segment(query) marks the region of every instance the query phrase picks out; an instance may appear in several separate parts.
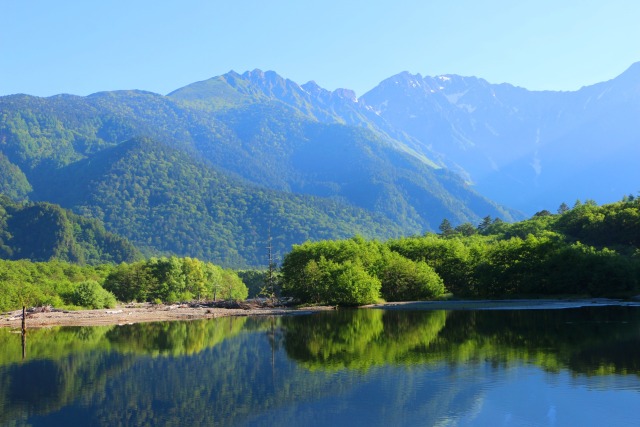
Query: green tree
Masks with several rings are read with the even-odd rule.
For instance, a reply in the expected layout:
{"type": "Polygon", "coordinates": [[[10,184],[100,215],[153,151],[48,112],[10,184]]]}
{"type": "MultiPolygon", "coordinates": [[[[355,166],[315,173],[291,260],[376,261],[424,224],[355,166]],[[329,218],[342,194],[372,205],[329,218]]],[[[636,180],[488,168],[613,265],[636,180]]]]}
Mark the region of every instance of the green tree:
{"type": "Polygon", "coordinates": [[[329,272],[333,283],[331,282],[328,303],[338,305],[355,306],[375,303],[378,299],[381,285],[380,280],[368,274],[362,265],[347,260],[345,263],[333,265],[329,272]]]}
{"type": "Polygon", "coordinates": [[[441,223],[438,228],[440,231],[440,235],[447,237],[451,236],[454,232],[453,226],[452,225],[449,220],[445,218],[441,223]]]}
{"type": "Polygon", "coordinates": [[[202,261],[194,258],[187,257],[182,259],[182,271],[184,275],[186,284],[185,289],[185,295],[191,295],[199,300],[206,296],[207,292],[207,279],[205,265],[202,261]]]}
{"type": "Polygon", "coordinates": [[[223,280],[223,269],[220,267],[210,263],[206,263],[205,268],[206,284],[207,292],[207,296],[216,302],[222,288],[223,280]]]}
{"type": "Polygon", "coordinates": [[[557,211],[559,215],[560,214],[561,215],[569,211],[570,209],[568,205],[564,202],[562,202],[557,211]]]}
{"type": "Polygon", "coordinates": [[[193,295],[187,290],[187,283],[183,268],[183,260],[174,256],[170,257],[152,258],[146,262],[147,267],[156,280],[154,288],[149,289],[149,298],[152,300],[159,300],[172,303],[192,299],[193,295]]]}
{"type": "Polygon", "coordinates": [[[462,224],[461,224],[454,229],[456,233],[458,233],[462,235],[463,236],[468,237],[473,235],[477,233],[476,229],[471,223],[467,222],[462,224]]]}
{"type": "Polygon", "coordinates": [[[486,234],[490,228],[491,224],[492,226],[492,221],[491,216],[488,215],[483,218],[482,222],[478,225],[477,229],[480,234],[486,234]]]}
{"type": "Polygon", "coordinates": [[[114,295],[101,287],[98,282],[91,280],[87,280],[78,284],[73,294],[72,300],[75,305],[97,309],[102,308],[111,308],[116,306],[116,299],[114,295]]]}
{"type": "Polygon", "coordinates": [[[150,297],[150,290],[157,287],[157,279],[152,272],[147,266],[145,262],[136,262],[138,263],[128,264],[124,263],[120,265],[105,279],[104,288],[114,294],[119,301],[148,301],[150,297]]]}
{"type": "Polygon", "coordinates": [[[381,282],[381,291],[382,297],[388,301],[398,301],[427,300],[436,298],[444,294],[445,288],[442,280],[432,267],[423,261],[413,261],[406,258],[395,252],[391,252],[384,258],[384,263],[380,270],[379,275],[381,282]]]}
{"type": "Polygon", "coordinates": [[[222,283],[220,295],[223,300],[245,300],[248,295],[248,289],[234,270],[226,269],[222,273],[222,283]]]}

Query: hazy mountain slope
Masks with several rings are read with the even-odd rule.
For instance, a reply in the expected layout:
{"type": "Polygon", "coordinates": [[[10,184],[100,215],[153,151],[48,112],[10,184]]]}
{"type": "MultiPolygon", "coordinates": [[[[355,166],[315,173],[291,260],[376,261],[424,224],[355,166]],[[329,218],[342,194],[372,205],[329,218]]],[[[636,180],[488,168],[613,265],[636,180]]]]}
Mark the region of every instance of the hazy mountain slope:
{"type": "Polygon", "coordinates": [[[218,117],[241,143],[229,148],[234,153],[227,156],[228,161],[221,158],[227,148],[197,143],[198,150],[209,160],[250,180],[292,192],[324,196],[339,197],[357,206],[383,214],[412,232],[421,232],[427,229],[435,230],[445,216],[456,222],[478,221],[481,215],[499,216],[507,220],[513,219],[511,213],[477,194],[459,178],[445,170],[434,169],[415,157],[398,150],[385,138],[369,130],[337,124],[323,124],[294,115],[285,107],[275,104],[256,104],[249,107],[219,113],[218,117]]]}
{"type": "MultiPolygon", "coordinates": [[[[163,133],[163,140],[211,163],[219,169],[272,189],[321,196],[338,196],[355,205],[384,215],[401,226],[409,233],[422,232],[427,229],[435,230],[442,219],[446,217],[457,223],[466,221],[477,222],[485,214],[511,221],[515,214],[478,195],[464,183],[445,171],[439,171],[421,158],[401,149],[384,134],[366,129],[337,124],[325,124],[309,118],[297,108],[272,98],[273,90],[256,95],[259,89],[255,88],[250,92],[255,102],[235,108],[228,108],[212,112],[188,108],[181,110],[178,105],[171,105],[169,112],[163,113],[164,127],[173,130],[173,134],[163,133]],[[313,165],[331,172],[320,175],[303,163],[295,163],[299,159],[309,157],[309,153],[314,153],[313,165]],[[336,165],[359,165],[359,169],[348,168],[340,175],[336,165]],[[171,118],[171,111],[179,111],[185,119],[177,120],[171,118]],[[370,186],[383,187],[388,191],[375,192],[367,191],[370,186]],[[414,176],[410,181],[396,180],[401,175],[414,176]],[[469,200],[473,201],[472,207],[466,206],[469,200]],[[344,149],[349,150],[349,155],[345,156],[344,149]],[[355,174],[343,173],[349,170],[355,174]],[[406,188],[404,182],[411,182],[406,188]]],[[[111,108],[129,109],[136,112],[136,119],[150,124],[160,120],[154,112],[161,111],[160,106],[144,111],[137,105],[147,103],[141,94],[132,99],[125,93],[109,93],[111,108]]],[[[168,98],[144,94],[152,97],[155,104],[170,105],[168,98]]],[[[278,77],[277,82],[287,82],[291,89],[280,91],[285,94],[296,90],[297,85],[278,77]]]]}
{"type": "Polygon", "coordinates": [[[325,123],[342,123],[370,130],[399,150],[414,156],[429,165],[444,166],[460,174],[482,194],[500,202],[532,213],[542,209],[553,209],[563,201],[591,198],[603,202],[618,200],[622,194],[637,191],[638,173],[631,159],[637,157],[640,131],[636,124],[640,102],[640,64],[636,64],[620,76],[612,80],[571,92],[532,91],[506,84],[491,84],[482,79],[452,75],[425,77],[403,73],[391,77],[358,99],[353,92],[342,89],[330,92],[311,82],[299,85],[272,72],[252,71],[241,75],[233,72],[174,91],[169,96],[186,105],[197,105],[219,110],[233,110],[239,103],[233,100],[243,98],[243,108],[264,102],[285,104],[301,115],[325,123]],[[221,102],[227,96],[230,102],[221,102]]]}
{"type": "Polygon", "coordinates": [[[301,86],[272,72],[254,71],[240,75],[233,72],[174,91],[167,96],[186,106],[209,106],[215,117],[228,129],[227,139],[236,140],[235,144],[212,145],[211,140],[201,139],[196,143],[199,151],[215,164],[250,180],[280,189],[326,196],[341,196],[355,205],[383,212],[390,218],[413,229],[435,229],[445,216],[457,223],[466,221],[477,222],[481,216],[490,215],[512,220],[515,213],[502,208],[477,194],[470,187],[447,171],[442,171],[429,157],[425,148],[420,155],[410,146],[417,143],[402,132],[392,128],[369,107],[359,102],[352,92],[344,90],[329,92],[311,82],[301,86]],[[310,163],[298,162],[305,158],[314,158],[310,163]],[[221,102],[219,96],[231,99],[228,103],[221,102]],[[389,135],[399,135],[401,139],[394,139],[389,135]],[[227,149],[233,153],[225,157],[227,149]]]}
{"type": "Polygon", "coordinates": [[[442,163],[465,174],[481,193],[501,202],[531,212],[545,208],[553,208],[563,201],[571,202],[578,198],[592,198],[603,202],[617,200],[624,194],[637,191],[640,171],[631,160],[639,155],[640,129],[636,124],[640,107],[640,65],[636,64],[620,76],[610,81],[587,87],[575,92],[533,92],[506,84],[495,85],[478,78],[454,76],[425,77],[404,73],[391,77],[360,98],[362,102],[370,106],[390,125],[404,130],[424,145],[424,149],[441,153],[442,163]]]}
{"type": "MultiPolygon", "coordinates": [[[[640,128],[635,125],[640,107],[640,64],[635,64],[617,78],[572,92],[535,92],[505,84],[491,84],[479,78],[450,75],[426,77],[404,73],[391,77],[359,99],[349,90],[328,91],[311,82],[301,85],[271,72],[253,71],[240,74],[232,72],[178,89],[166,97],[139,91],[106,92],[86,97],[59,96],[45,99],[22,96],[0,97],[2,111],[0,133],[5,160],[1,167],[18,166],[32,185],[31,173],[42,177],[46,172],[126,139],[142,135],[159,139],[214,164],[218,169],[269,187],[286,191],[327,189],[327,182],[314,184],[281,155],[307,143],[307,124],[347,125],[371,131],[372,138],[414,157],[434,170],[443,166],[460,174],[485,196],[532,213],[541,209],[554,209],[560,202],[591,198],[601,202],[617,200],[622,194],[636,192],[640,173],[633,160],[639,153],[640,128]],[[21,148],[16,150],[15,141],[19,140],[21,148]]],[[[473,210],[475,216],[462,213],[457,218],[473,219],[489,213],[473,210]]],[[[434,205],[429,208],[444,215],[448,209],[434,205]]],[[[394,188],[396,195],[405,190],[394,188]]],[[[13,167],[12,179],[18,179],[13,167]]],[[[23,194],[29,186],[21,185],[23,194]]]]}
{"type": "Polygon", "coordinates": [[[437,167],[438,163],[429,155],[433,154],[401,129],[391,126],[369,106],[359,101],[354,92],[347,89],[340,89],[329,91],[320,87],[313,81],[300,85],[271,71],[252,70],[241,75],[232,71],[222,76],[215,77],[201,82],[197,82],[171,92],[167,96],[183,105],[200,110],[220,111],[239,108],[259,103],[274,106],[279,104],[288,106],[297,114],[321,123],[342,124],[364,128],[374,132],[398,149],[415,156],[430,166],[437,167]],[[413,150],[414,146],[420,147],[420,151],[413,150]]]}

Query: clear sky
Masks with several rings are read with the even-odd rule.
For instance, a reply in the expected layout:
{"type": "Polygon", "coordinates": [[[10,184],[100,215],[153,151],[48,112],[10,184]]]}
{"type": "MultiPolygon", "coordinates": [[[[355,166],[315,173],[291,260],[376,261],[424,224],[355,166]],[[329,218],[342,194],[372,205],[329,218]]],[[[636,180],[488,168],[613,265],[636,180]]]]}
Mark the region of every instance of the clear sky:
{"type": "Polygon", "coordinates": [[[311,80],[328,89],[350,88],[360,96],[384,79],[405,70],[424,75],[454,74],[479,76],[493,83],[507,82],[533,90],[575,90],[579,87],[614,78],[640,59],[640,2],[629,0],[388,0],[246,0],[242,1],[196,0],[165,1],[159,0],[0,0],[0,95],[19,93],[46,96],[61,93],[84,95],[103,90],[140,89],[164,94],[185,85],[234,70],[240,73],[252,69],[272,70],[301,84],[311,80]]]}

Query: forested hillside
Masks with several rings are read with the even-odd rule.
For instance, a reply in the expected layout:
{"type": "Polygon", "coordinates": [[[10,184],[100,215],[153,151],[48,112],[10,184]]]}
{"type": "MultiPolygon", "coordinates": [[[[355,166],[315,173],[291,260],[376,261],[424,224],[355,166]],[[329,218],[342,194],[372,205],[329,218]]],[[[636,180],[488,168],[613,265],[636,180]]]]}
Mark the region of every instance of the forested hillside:
{"type": "Polygon", "coordinates": [[[49,177],[50,192],[41,194],[44,198],[73,208],[76,212],[102,220],[110,229],[127,236],[138,246],[150,254],[160,252],[217,261],[224,266],[242,266],[266,264],[266,243],[270,232],[276,253],[283,254],[296,242],[335,236],[347,237],[357,233],[369,236],[400,236],[403,229],[384,218],[335,200],[293,195],[257,187],[224,176],[203,162],[195,161],[185,153],[148,139],[134,139],[58,170],[49,177]]]}
{"type": "Polygon", "coordinates": [[[0,259],[12,260],[25,259],[36,261],[60,260],[83,264],[117,263],[133,261],[141,257],[140,252],[126,239],[108,232],[98,220],[81,217],[50,203],[16,203],[4,196],[0,195],[0,259]]]}
{"type": "Polygon", "coordinates": [[[0,98],[0,167],[4,173],[0,185],[12,199],[54,202],[77,213],[103,221],[107,230],[123,235],[147,253],[194,256],[232,267],[265,265],[264,247],[270,227],[276,251],[281,255],[295,243],[326,238],[341,238],[360,234],[366,237],[385,238],[433,230],[444,216],[456,222],[477,221],[486,214],[512,221],[514,214],[474,192],[458,175],[437,167],[425,157],[398,149],[398,143],[375,129],[320,122],[313,115],[274,99],[257,94],[248,102],[239,103],[222,97],[214,107],[140,91],[101,92],[87,97],[60,95],[45,99],[21,95],[0,98]]]}

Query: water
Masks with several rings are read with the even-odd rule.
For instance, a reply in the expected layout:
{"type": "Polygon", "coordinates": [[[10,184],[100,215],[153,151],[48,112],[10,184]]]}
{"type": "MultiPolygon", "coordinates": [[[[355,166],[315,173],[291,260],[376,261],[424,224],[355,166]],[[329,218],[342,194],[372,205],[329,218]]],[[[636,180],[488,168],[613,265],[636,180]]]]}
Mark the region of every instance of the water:
{"type": "Polygon", "coordinates": [[[640,425],[637,411],[640,406],[640,308],[620,306],[554,310],[425,311],[344,310],[300,316],[257,318],[226,318],[204,321],[159,323],[103,327],[63,327],[28,331],[24,361],[20,333],[0,328],[0,425],[13,426],[145,426],[265,426],[389,426],[393,425],[428,426],[591,426],[640,425]]]}

